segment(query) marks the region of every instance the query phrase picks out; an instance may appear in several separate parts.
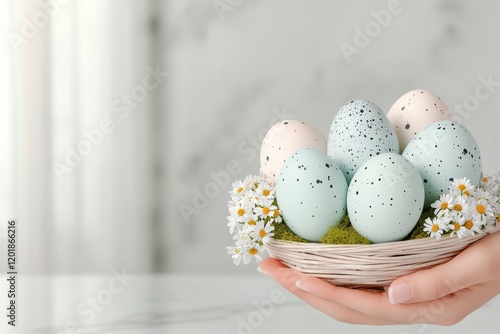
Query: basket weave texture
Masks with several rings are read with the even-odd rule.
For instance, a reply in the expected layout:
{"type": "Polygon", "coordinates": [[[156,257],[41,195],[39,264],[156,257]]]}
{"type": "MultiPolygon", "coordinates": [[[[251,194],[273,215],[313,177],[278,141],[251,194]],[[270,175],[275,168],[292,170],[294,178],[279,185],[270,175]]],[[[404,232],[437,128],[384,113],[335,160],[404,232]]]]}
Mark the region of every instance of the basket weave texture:
{"type": "Polygon", "coordinates": [[[429,238],[369,245],[336,245],[313,243],[303,243],[278,240],[272,240],[266,244],[266,248],[271,257],[278,259],[290,267],[300,272],[321,278],[335,285],[353,288],[372,288],[379,289],[390,285],[392,281],[401,276],[407,275],[419,270],[427,269],[446,262],[450,260],[468,246],[486,235],[485,231],[475,235],[462,238],[444,236],[439,240],[429,238]]]}

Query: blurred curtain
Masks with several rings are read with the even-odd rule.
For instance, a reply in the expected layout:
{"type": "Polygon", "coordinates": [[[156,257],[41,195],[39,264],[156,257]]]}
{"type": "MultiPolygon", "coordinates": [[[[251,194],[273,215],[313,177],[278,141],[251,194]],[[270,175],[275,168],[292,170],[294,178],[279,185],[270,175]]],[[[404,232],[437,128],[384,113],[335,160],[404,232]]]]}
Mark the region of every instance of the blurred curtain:
{"type": "Polygon", "coordinates": [[[154,146],[151,134],[154,130],[156,88],[161,86],[163,77],[150,48],[154,34],[151,2],[128,0],[64,0],[0,1],[0,21],[4,29],[0,52],[0,195],[1,234],[5,232],[6,220],[12,217],[19,219],[21,255],[20,259],[21,271],[29,273],[64,272],[108,272],[125,268],[128,272],[149,271],[153,266],[152,224],[154,183],[154,146]]]}

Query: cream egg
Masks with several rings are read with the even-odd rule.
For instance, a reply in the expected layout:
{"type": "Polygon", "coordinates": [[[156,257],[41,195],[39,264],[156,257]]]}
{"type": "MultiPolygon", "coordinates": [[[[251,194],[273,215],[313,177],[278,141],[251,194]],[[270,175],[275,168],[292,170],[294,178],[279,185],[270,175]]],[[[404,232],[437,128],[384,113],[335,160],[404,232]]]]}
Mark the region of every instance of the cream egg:
{"type": "Polygon", "coordinates": [[[275,124],[267,133],[261,146],[260,157],[261,170],[262,174],[272,182],[276,182],[284,162],[294,153],[303,148],[312,148],[320,151],[326,153],[326,139],[320,132],[310,125],[298,120],[285,120],[275,124]]]}
{"type": "Polygon", "coordinates": [[[399,142],[400,152],[403,152],[410,141],[414,138],[417,133],[421,131],[429,125],[435,122],[445,120],[451,120],[452,116],[448,108],[445,104],[438,96],[431,92],[422,89],[418,89],[407,92],[396,101],[390,109],[387,116],[392,125],[395,130],[399,142]]]}

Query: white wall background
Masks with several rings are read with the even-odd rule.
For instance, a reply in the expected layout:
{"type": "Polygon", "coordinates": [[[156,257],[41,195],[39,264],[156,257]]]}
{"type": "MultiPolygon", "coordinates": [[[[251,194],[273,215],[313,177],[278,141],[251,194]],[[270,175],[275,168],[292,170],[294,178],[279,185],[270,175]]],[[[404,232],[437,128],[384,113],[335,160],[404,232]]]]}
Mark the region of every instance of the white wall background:
{"type": "MultiPolygon", "coordinates": [[[[494,1],[400,1],[400,11],[348,62],[339,45],[343,43],[353,44],[357,29],[376,24],[372,11],[387,10],[389,1],[308,1],[304,0],[230,1],[173,0],[167,1],[69,1],[17,54],[6,34],[19,31],[23,21],[42,9],[38,1],[0,2],[0,12],[4,35],[0,49],[0,232],[4,231],[7,217],[17,217],[21,223],[22,261],[26,272],[105,272],[125,266],[131,271],[156,271],[214,273],[255,272],[255,265],[235,269],[224,247],[232,243],[226,227],[227,186],[186,221],[178,208],[193,205],[195,188],[202,191],[212,180],[210,173],[220,173],[232,159],[243,167],[233,180],[259,171],[258,155],[252,158],[251,141],[276,121],[276,111],[285,112],[317,127],[325,136],[338,109],[351,98],[368,98],[387,111],[397,98],[414,87],[436,92],[450,108],[472,99],[480,77],[500,83],[499,3],[494,1]],[[95,127],[104,118],[112,118],[116,128],[61,184],[52,169],[52,161],[64,158],[67,145],[74,147],[84,138],[81,131],[95,127]],[[142,83],[146,68],[158,65],[170,75],[157,89],[153,90],[125,120],[117,119],[112,107],[113,101],[142,83]],[[229,6],[220,16],[213,3],[229,6]],[[248,149],[242,155],[238,146],[248,149]]],[[[456,114],[475,136],[482,152],[485,173],[500,175],[497,132],[499,120],[500,86],[493,86],[491,95],[465,114],[456,114]]]]}
{"type": "MultiPolygon", "coordinates": [[[[435,92],[452,108],[474,94],[480,77],[491,78],[500,83],[500,46],[497,42],[500,23],[495,17],[500,9],[500,5],[493,1],[400,1],[400,10],[370,43],[348,62],[339,46],[342,42],[353,44],[357,26],[363,30],[375,20],[371,13],[388,9],[388,1],[242,1],[220,19],[211,1],[172,1],[167,8],[167,23],[164,27],[168,66],[172,73],[170,84],[165,91],[167,110],[171,111],[171,122],[168,130],[171,156],[167,157],[171,168],[169,188],[174,191],[164,207],[169,224],[165,225],[171,237],[169,246],[177,251],[168,252],[170,268],[181,271],[237,272],[244,270],[252,273],[256,267],[233,268],[221,245],[229,245],[231,241],[225,225],[227,195],[221,195],[210,201],[209,205],[196,216],[191,216],[191,224],[185,224],[177,209],[180,203],[193,203],[193,188],[201,189],[211,181],[209,173],[225,170],[228,161],[235,159],[244,167],[235,179],[259,171],[258,157],[248,161],[249,154],[239,154],[237,147],[269,125],[274,109],[282,109],[315,126],[326,136],[333,118],[340,107],[352,98],[365,98],[374,101],[386,112],[403,93],[413,89],[422,88],[435,92]]],[[[483,153],[484,170],[492,175],[500,172],[497,131],[500,114],[500,87],[496,86],[488,99],[480,101],[479,107],[460,119],[472,131],[483,153]]]]}

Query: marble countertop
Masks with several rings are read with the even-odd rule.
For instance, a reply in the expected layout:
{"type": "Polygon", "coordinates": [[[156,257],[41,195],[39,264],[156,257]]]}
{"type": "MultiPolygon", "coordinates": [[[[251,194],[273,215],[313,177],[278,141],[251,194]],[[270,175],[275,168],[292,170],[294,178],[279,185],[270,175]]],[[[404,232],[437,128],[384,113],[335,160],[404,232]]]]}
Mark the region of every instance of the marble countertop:
{"type": "MultiPolygon", "coordinates": [[[[352,325],[340,323],[317,311],[283,289],[269,278],[258,275],[179,275],[169,274],[147,275],[131,275],[123,270],[115,270],[106,275],[58,275],[36,276],[20,275],[17,288],[19,297],[17,318],[18,326],[14,329],[6,324],[5,316],[0,328],[8,329],[4,333],[192,333],[296,333],[396,333],[400,334],[421,333],[464,333],[469,332],[494,333],[498,331],[494,323],[500,309],[500,296],[494,299],[454,327],[442,327],[422,325],[377,327],[352,325]]],[[[7,291],[6,277],[2,274],[0,289],[7,291]]]]}

